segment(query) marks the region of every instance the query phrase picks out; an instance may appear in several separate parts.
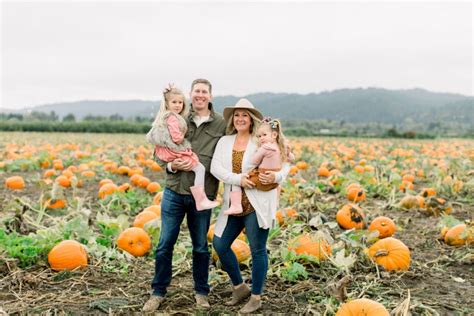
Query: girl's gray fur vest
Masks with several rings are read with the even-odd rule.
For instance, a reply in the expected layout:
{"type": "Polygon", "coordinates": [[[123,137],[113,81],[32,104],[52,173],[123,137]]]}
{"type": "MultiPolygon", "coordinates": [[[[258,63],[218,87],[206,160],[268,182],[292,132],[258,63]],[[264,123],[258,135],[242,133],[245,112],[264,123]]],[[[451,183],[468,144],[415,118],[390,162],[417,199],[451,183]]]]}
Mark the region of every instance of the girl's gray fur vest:
{"type": "Polygon", "coordinates": [[[182,134],[185,135],[187,131],[187,123],[181,115],[169,111],[164,114],[160,120],[154,122],[149,132],[147,133],[146,138],[149,143],[162,147],[168,148],[171,150],[179,152],[184,151],[191,148],[191,144],[188,140],[184,138],[183,143],[179,144],[174,143],[168,130],[166,121],[170,115],[174,115],[178,119],[179,123],[179,128],[182,134]]]}

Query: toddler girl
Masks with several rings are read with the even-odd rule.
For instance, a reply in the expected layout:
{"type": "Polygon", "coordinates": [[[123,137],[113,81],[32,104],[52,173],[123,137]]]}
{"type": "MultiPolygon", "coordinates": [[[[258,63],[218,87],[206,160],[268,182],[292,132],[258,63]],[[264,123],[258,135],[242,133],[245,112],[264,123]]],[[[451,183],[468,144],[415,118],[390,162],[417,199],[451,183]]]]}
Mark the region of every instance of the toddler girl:
{"type": "Polygon", "coordinates": [[[220,203],[208,200],[205,193],[204,186],[205,168],[199,161],[197,155],[193,152],[189,141],[184,138],[187,130],[187,124],[184,118],[187,113],[184,94],[177,88],[169,84],[167,88],[163,91],[163,98],[161,102],[160,109],[156,117],[151,129],[146,136],[148,142],[155,145],[154,154],[160,160],[166,162],[171,162],[178,158],[192,162],[192,170],[195,174],[194,186],[190,187],[191,192],[196,202],[196,209],[200,211],[216,207],[220,203]]]}
{"type": "MultiPolygon", "coordinates": [[[[269,191],[278,187],[278,183],[262,184],[259,180],[259,174],[268,171],[279,171],[282,166],[282,162],[291,161],[295,158],[294,157],[289,148],[288,143],[281,130],[281,123],[276,119],[272,119],[269,117],[265,117],[262,122],[257,131],[257,136],[259,144],[259,148],[251,158],[251,163],[257,167],[248,174],[251,181],[256,184],[255,189],[263,191],[269,191]]],[[[232,186],[232,189],[230,193],[230,208],[223,213],[227,215],[232,215],[242,213],[243,211],[241,203],[241,190],[240,186],[232,186]]]]}

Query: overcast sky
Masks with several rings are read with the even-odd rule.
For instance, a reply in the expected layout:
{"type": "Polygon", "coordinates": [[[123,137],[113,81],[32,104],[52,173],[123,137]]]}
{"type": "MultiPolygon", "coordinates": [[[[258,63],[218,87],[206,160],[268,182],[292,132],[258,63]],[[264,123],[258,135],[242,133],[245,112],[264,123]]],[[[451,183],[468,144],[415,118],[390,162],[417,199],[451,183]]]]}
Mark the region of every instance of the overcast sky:
{"type": "Polygon", "coordinates": [[[201,76],[212,81],[215,95],[242,95],[259,92],[288,92],[307,93],[355,87],[381,87],[391,89],[423,88],[433,91],[473,94],[473,10],[471,2],[412,3],[390,2],[277,2],[211,2],[168,3],[152,2],[5,2],[1,3],[1,108],[18,108],[55,102],[91,99],[131,99],[160,100],[160,92],[167,82],[173,82],[187,91],[192,80],[201,76]]]}

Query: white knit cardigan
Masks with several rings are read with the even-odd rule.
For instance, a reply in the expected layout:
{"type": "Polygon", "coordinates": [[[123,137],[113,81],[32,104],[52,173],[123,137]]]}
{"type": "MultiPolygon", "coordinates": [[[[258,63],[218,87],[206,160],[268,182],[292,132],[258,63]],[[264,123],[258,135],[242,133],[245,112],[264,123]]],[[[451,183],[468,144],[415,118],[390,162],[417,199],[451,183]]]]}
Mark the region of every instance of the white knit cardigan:
{"type": "MultiPolygon", "coordinates": [[[[241,175],[250,171],[256,166],[250,163],[251,158],[258,148],[257,144],[251,140],[249,141],[244,154],[242,164],[242,173],[240,174],[232,173],[232,151],[236,135],[231,135],[223,136],[218,142],[215,149],[211,164],[211,172],[216,178],[224,183],[223,203],[216,223],[214,232],[216,236],[221,237],[227,223],[228,216],[222,213],[230,207],[229,195],[232,184],[240,186],[241,175]]],[[[278,202],[277,189],[266,191],[261,191],[254,189],[244,189],[249,201],[254,208],[257,216],[259,227],[266,229],[274,227],[278,202]]],[[[282,183],[289,171],[290,167],[288,163],[284,163],[281,170],[277,172],[275,182],[282,183]]]]}

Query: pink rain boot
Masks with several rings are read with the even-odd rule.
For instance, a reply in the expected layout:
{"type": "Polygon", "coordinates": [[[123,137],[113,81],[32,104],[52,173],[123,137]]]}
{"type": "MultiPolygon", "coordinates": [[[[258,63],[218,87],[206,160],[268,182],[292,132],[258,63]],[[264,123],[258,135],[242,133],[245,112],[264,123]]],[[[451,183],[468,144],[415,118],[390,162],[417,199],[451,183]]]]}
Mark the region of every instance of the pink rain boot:
{"type": "Polygon", "coordinates": [[[219,205],[219,203],[215,201],[210,201],[207,197],[204,190],[204,186],[202,185],[197,185],[199,186],[194,186],[190,187],[191,192],[194,198],[196,205],[196,209],[199,211],[208,210],[206,209],[211,209],[219,205]]]}
{"type": "Polygon", "coordinates": [[[231,191],[230,194],[230,207],[228,210],[224,211],[224,214],[227,215],[239,214],[243,212],[242,203],[242,192],[240,191],[231,191]]]}

